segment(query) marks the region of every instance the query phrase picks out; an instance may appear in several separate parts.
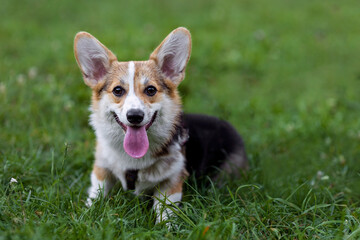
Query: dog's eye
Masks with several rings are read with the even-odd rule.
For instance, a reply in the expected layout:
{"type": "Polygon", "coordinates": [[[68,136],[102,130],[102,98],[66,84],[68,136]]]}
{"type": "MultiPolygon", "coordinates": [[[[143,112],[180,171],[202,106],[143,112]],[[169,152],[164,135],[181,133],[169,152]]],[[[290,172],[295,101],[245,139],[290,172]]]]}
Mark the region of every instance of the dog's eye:
{"type": "Polygon", "coordinates": [[[115,96],[120,97],[124,95],[125,94],[125,90],[120,86],[116,86],[113,90],[114,91],[112,91],[115,96]]]}
{"type": "Polygon", "coordinates": [[[153,96],[157,93],[157,89],[153,86],[147,86],[149,87],[145,88],[144,92],[149,96],[153,96]]]}

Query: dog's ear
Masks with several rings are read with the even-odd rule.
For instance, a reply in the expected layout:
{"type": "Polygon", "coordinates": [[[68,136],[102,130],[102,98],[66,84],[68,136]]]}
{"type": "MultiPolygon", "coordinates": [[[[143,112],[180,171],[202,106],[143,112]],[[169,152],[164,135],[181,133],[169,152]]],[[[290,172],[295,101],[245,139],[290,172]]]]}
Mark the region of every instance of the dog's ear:
{"type": "Polygon", "coordinates": [[[100,82],[104,80],[104,78],[108,72],[113,61],[117,60],[116,56],[108,49],[102,44],[94,37],[90,34],[86,32],[80,32],[76,34],[74,41],[74,53],[78,64],[83,74],[84,80],[87,85],[93,88],[100,82]]]}
{"type": "Polygon", "coordinates": [[[188,61],[190,57],[191,49],[191,37],[190,33],[186,28],[180,27],[171,32],[154,51],[150,56],[150,60],[154,60],[160,68],[162,73],[168,78],[176,84],[179,84],[183,79],[185,75],[185,69],[188,61]]]}

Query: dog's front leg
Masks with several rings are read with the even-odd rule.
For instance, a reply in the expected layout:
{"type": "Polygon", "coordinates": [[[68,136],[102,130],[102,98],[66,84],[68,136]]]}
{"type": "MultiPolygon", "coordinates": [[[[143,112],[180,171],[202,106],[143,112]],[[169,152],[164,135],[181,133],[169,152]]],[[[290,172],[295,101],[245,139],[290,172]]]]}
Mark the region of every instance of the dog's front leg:
{"type": "Polygon", "coordinates": [[[88,207],[92,205],[92,201],[98,197],[101,192],[103,192],[104,197],[107,196],[114,184],[114,178],[110,171],[107,169],[94,165],[93,170],[91,174],[91,186],[88,190],[88,198],[86,204],[88,207]]]}
{"type": "MultiPolygon", "coordinates": [[[[154,193],[154,203],[153,207],[156,213],[156,223],[161,223],[159,222],[165,221],[170,217],[174,215],[174,212],[170,209],[172,208],[173,209],[177,207],[182,198],[182,188],[184,179],[181,176],[178,181],[171,185],[170,187],[165,184],[159,186],[159,189],[156,189],[154,193]]],[[[169,227],[171,226],[170,223],[165,224],[169,227]]]]}

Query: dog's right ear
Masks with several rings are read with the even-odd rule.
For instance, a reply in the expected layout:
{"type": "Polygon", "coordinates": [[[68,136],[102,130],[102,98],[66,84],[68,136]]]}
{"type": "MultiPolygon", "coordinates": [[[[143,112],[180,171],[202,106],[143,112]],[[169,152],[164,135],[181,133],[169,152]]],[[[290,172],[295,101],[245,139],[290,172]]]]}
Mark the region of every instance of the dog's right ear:
{"type": "Polygon", "coordinates": [[[191,49],[191,37],[190,33],[187,29],[183,27],[179,27],[170,33],[162,42],[153,52],[150,56],[150,59],[155,61],[161,71],[165,77],[169,78],[174,84],[178,85],[183,79],[185,75],[185,69],[190,57],[191,49]]]}
{"type": "Polygon", "coordinates": [[[83,74],[84,80],[87,85],[93,88],[100,82],[104,80],[104,78],[108,72],[113,61],[118,61],[115,55],[94,37],[90,34],[86,32],[80,32],[76,34],[74,41],[74,52],[76,60],[83,74]]]}

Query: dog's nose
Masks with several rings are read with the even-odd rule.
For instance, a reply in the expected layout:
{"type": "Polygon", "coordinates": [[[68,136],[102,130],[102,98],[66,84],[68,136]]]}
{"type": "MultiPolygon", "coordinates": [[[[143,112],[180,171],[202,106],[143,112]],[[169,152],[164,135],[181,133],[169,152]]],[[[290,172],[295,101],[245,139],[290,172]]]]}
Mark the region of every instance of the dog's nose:
{"type": "Polygon", "coordinates": [[[144,118],[144,112],[138,109],[132,109],[128,111],[126,115],[128,121],[133,124],[138,124],[142,122],[144,118]]]}

